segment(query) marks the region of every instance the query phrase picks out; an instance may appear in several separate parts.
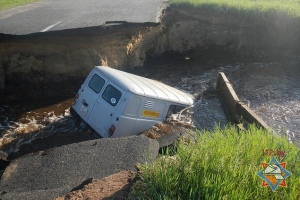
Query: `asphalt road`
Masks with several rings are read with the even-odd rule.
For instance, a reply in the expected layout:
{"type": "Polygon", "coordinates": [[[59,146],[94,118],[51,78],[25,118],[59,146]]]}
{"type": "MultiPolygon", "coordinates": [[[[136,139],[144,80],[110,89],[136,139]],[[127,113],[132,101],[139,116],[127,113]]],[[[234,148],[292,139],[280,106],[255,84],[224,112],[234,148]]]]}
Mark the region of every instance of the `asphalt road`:
{"type": "Polygon", "coordinates": [[[1,179],[0,186],[0,199],[7,200],[33,200],[37,199],[48,200],[52,200],[71,191],[71,190],[92,179],[100,179],[121,171],[126,170],[136,171],[136,163],[142,163],[151,162],[157,157],[159,149],[159,145],[157,141],[148,138],[144,136],[132,136],[127,137],[108,139],[100,139],[71,144],[26,155],[14,160],[6,169],[1,179]]]}
{"type": "Polygon", "coordinates": [[[60,30],[79,28],[103,25],[107,21],[147,22],[158,22],[158,17],[163,8],[169,3],[165,0],[94,0],[39,0],[38,2],[2,11],[0,11],[0,33],[8,34],[21,35],[33,33],[60,30]]]}

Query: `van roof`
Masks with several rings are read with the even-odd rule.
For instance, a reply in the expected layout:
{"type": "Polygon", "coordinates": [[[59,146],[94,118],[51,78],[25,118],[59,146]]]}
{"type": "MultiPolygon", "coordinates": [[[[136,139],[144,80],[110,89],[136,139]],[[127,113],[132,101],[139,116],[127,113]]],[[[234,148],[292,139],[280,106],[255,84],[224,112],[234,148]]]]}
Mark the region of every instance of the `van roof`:
{"type": "Polygon", "coordinates": [[[158,81],[153,80],[140,76],[129,73],[108,67],[104,66],[95,66],[96,70],[100,72],[110,80],[116,84],[129,91],[135,94],[152,98],[174,102],[181,104],[188,105],[192,105],[194,101],[192,95],[184,92],[158,81]]]}

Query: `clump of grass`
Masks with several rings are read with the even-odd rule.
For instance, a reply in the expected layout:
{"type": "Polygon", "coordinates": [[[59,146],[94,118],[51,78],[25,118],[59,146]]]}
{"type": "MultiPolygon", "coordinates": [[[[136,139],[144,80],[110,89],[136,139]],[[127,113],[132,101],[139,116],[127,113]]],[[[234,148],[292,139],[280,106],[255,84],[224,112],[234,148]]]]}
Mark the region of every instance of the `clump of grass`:
{"type": "Polygon", "coordinates": [[[0,10],[8,9],[14,7],[27,4],[33,2],[38,1],[36,0],[0,0],[0,10]]]}
{"type": "Polygon", "coordinates": [[[234,10],[243,13],[259,14],[272,13],[282,13],[286,14],[291,17],[300,17],[300,4],[299,0],[170,0],[171,5],[191,5],[195,7],[201,7],[208,8],[224,12],[229,12],[227,11],[234,10]]]}
{"type": "Polygon", "coordinates": [[[300,149],[294,145],[290,143],[283,137],[275,136],[264,130],[256,128],[255,126],[250,126],[248,130],[241,133],[234,127],[231,126],[224,129],[217,128],[212,132],[206,131],[196,134],[196,141],[188,144],[183,141],[179,143],[176,155],[171,157],[167,151],[166,155],[158,159],[153,163],[140,166],[139,180],[133,188],[132,195],[141,199],[296,199],[300,197],[300,149]],[[264,188],[261,186],[262,180],[257,174],[262,168],[262,162],[270,163],[271,157],[262,154],[262,149],[269,149],[285,151],[285,158],[277,157],[278,162],[287,162],[287,170],[293,174],[287,178],[287,183],[288,187],[278,187],[274,193],[270,187],[264,188]]]}

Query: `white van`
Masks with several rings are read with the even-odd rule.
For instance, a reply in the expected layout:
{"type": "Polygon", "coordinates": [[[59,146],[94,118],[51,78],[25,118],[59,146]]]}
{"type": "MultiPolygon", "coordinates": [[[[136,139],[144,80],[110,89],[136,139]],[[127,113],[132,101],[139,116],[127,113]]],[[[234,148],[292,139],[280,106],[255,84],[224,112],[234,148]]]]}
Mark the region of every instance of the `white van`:
{"type": "Polygon", "coordinates": [[[157,81],[146,78],[108,67],[102,66],[96,66],[89,74],[79,90],[76,96],[74,104],[71,108],[72,113],[79,116],[103,138],[110,137],[118,137],[136,135],[143,131],[150,129],[155,124],[163,121],[172,114],[176,113],[185,108],[193,105],[194,101],[193,96],[157,81]]]}

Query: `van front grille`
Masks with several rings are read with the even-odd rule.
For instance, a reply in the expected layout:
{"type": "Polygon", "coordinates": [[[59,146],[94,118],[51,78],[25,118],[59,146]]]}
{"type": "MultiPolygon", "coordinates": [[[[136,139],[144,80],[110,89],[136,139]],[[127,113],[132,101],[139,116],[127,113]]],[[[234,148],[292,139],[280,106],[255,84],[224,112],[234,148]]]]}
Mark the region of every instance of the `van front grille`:
{"type": "Polygon", "coordinates": [[[148,108],[153,108],[154,106],[154,101],[152,101],[146,100],[145,102],[145,106],[143,107],[148,108]]]}

